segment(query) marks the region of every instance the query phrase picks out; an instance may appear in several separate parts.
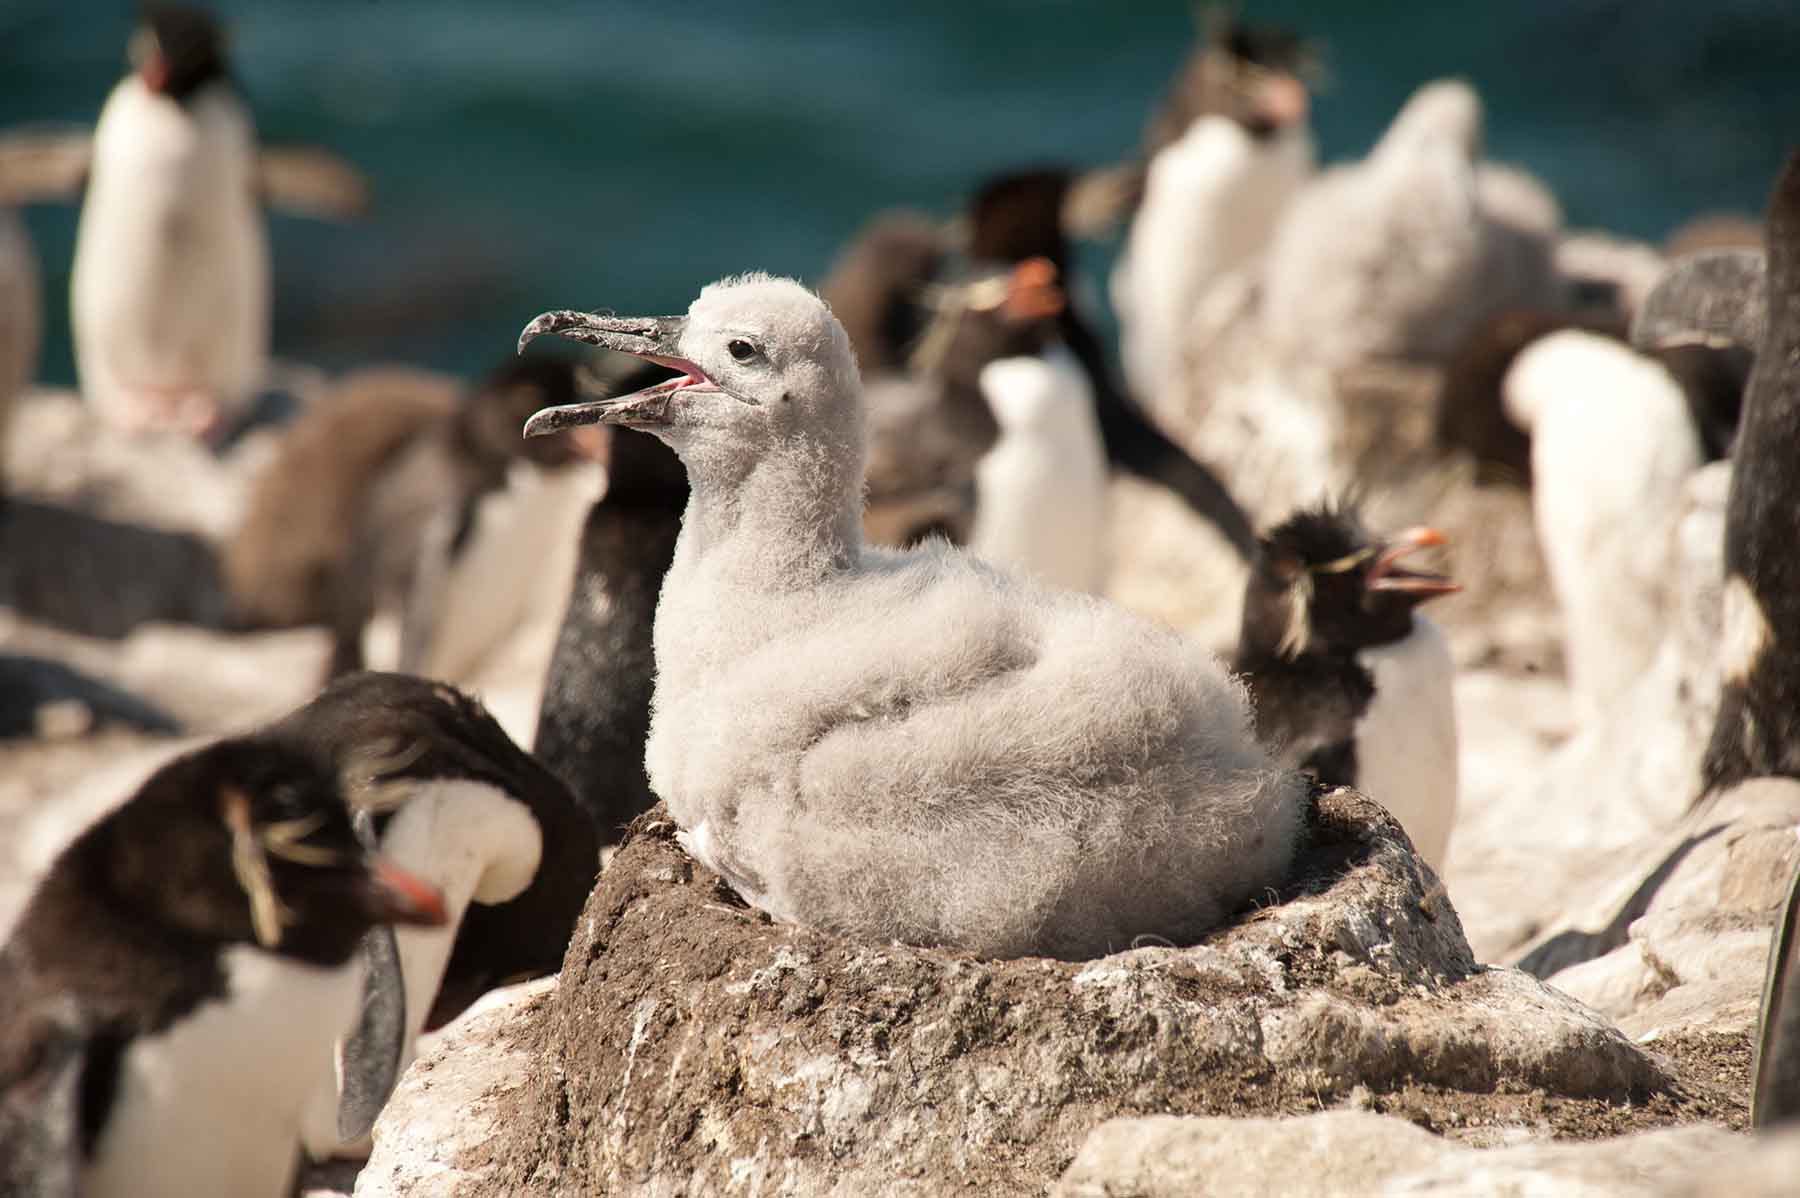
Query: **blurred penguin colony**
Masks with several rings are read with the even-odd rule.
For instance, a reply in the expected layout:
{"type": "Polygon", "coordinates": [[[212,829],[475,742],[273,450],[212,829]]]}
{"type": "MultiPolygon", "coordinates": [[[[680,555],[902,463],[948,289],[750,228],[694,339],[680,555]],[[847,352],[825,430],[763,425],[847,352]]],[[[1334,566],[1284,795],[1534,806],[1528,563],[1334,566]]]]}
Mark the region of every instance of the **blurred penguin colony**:
{"type": "MultiPolygon", "coordinates": [[[[1664,246],[1566,226],[1556,196],[1527,170],[1485,156],[1482,97],[1456,78],[1421,85],[1359,157],[1322,167],[1312,133],[1318,50],[1299,34],[1219,13],[1111,165],[1004,161],[938,210],[873,212],[806,299],[757,276],[707,290],[688,317],[641,321],[555,311],[532,324],[588,348],[493,345],[491,373],[466,380],[387,360],[337,375],[271,357],[270,208],[342,224],[380,204],[356,168],[326,149],[262,144],[217,20],[200,9],[148,5],[93,129],[19,129],[0,138],[0,807],[1,926],[0,1033],[0,1177],[70,1176],[81,1193],[286,1193],[296,1157],[356,1156],[416,1042],[499,983],[555,973],[608,846],[662,800],[692,856],[777,919],[993,956],[1096,957],[1146,933],[1189,944],[1285,883],[1311,787],[1354,786],[1397,818],[1440,900],[1455,904],[1477,956],[1554,978],[1618,946],[1554,940],[1613,883],[1594,863],[1693,825],[1746,779],[1800,776],[1800,260],[1800,159],[1771,162],[1768,219],[1704,211],[1664,246]],[[69,303],[78,388],[34,387],[47,297],[19,206],[79,204],[69,303]],[[162,1144],[214,1108],[249,1118],[238,1148],[205,1162],[162,1144]],[[967,879],[1023,866],[1059,881],[1049,898],[967,879]],[[828,869],[833,835],[874,847],[863,864],[828,869]],[[1117,246],[1109,276],[1083,277],[1084,244],[1117,246]]],[[[1757,1038],[1759,1121],[1800,1110],[1787,962],[1790,908],[1758,911],[1775,943],[1757,1038]]]]}

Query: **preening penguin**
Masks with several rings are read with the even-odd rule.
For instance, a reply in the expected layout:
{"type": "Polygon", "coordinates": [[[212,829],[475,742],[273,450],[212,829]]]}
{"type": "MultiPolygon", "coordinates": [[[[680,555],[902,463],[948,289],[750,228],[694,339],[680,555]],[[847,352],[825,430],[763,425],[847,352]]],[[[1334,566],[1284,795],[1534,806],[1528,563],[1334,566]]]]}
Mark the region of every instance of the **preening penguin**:
{"type": "MultiPolygon", "coordinates": [[[[481,706],[451,686],[401,674],[359,673],[340,679],[274,727],[275,732],[328,758],[340,772],[351,807],[369,811],[382,854],[442,891],[445,919],[439,927],[396,932],[404,1005],[403,1070],[418,1032],[447,1022],[485,991],[506,981],[559,970],[575,920],[599,870],[599,848],[594,824],[561,783],[513,743],[481,706]]],[[[341,1142],[334,1053],[328,1047],[314,1059],[315,1083],[305,1126],[305,1145],[316,1158],[333,1154],[341,1142]]],[[[345,1050],[344,1073],[384,1069],[384,1062],[357,1060],[353,1045],[345,1050]]],[[[371,1122],[387,1089],[369,1085],[376,1093],[364,1116],[371,1122]]],[[[371,974],[370,986],[392,988],[398,979],[371,974]]],[[[368,1129],[357,1125],[346,1138],[355,1139],[368,1129]]],[[[390,1005],[398,995],[374,996],[390,1005]]]]}
{"type": "Polygon", "coordinates": [[[318,1062],[353,1020],[361,980],[356,948],[367,929],[385,923],[439,924],[445,915],[440,895],[421,879],[364,852],[329,760],[281,735],[266,732],[218,743],[179,758],[154,774],[128,802],[84,833],[55,860],[0,954],[0,1189],[6,1193],[92,1196],[227,1194],[277,1198],[287,1195],[306,1101],[318,1062]]]}
{"type": "Polygon", "coordinates": [[[1325,505],[1296,513],[1268,534],[1246,586],[1242,628],[1234,668],[1249,686],[1258,734],[1284,764],[1312,773],[1325,783],[1355,786],[1382,804],[1401,822],[1421,856],[1441,873],[1458,800],[1458,746],[1453,690],[1454,666],[1443,634],[1415,607],[1426,600],[1461,589],[1447,577],[1403,568],[1399,562],[1418,549],[1444,543],[1441,534],[1421,527],[1382,541],[1368,534],[1352,509],[1325,505]]]}
{"type": "Polygon", "coordinates": [[[988,955],[1098,956],[1152,935],[1187,944],[1282,878],[1294,851],[1307,791],[1303,777],[1275,768],[1253,737],[1241,691],[1213,659],[1178,637],[1103,602],[1007,576],[940,542],[902,553],[865,548],[859,519],[865,449],[861,390],[847,334],[816,295],[791,281],[756,274],[708,286],[684,317],[623,318],[557,311],[531,322],[520,341],[555,333],[661,362],[682,374],[629,396],[547,410],[531,418],[528,435],[599,421],[646,429],[670,445],[686,465],[692,492],[656,618],[657,677],[647,760],[652,785],[684,830],[684,843],[751,902],[780,917],[867,938],[953,946],[988,955]]]}
{"type": "Polygon", "coordinates": [[[149,4],[129,49],[133,69],[112,91],[96,125],[71,279],[72,327],[81,392],[106,418],[130,428],[175,427],[202,435],[220,435],[254,398],[266,373],[271,315],[270,253],[260,202],[271,184],[317,216],[353,211],[365,200],[360,179],[323,153],[263,160],[250,114],[229,77],[225,34],[213,15],[199,8],[149,4]]]}

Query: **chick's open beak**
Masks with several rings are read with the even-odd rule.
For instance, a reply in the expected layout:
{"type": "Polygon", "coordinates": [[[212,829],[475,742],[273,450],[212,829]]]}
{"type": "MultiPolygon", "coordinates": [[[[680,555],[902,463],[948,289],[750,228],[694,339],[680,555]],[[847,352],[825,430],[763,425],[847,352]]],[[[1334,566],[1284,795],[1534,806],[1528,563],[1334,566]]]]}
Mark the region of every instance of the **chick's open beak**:
{"type": "Polygon", "coordinates": [[[524,425],[524,436],[542,436],[585,425],[613,424],[650,429],[668,423],[669,399],[682,388],[715,386],[699,366],[678,354],[680,338],[686,323],[686,317],[610,317],[568,310],[546,312],[527,324],[517,344],[520,350],[538,336],[555,335],[650,360],[681,373],[676,377],[628,395],[550,407],[535,413],[524,425]]]}
{"type": "Polygon", "coordinates": [[[1398,562],[1421,549],[1445,545],[1448,539],[1440,531],[1427,527],[1415,527],[1391,537],[1367,572],[1366,585],[1369,590],[1407,593],[1422,599],[1460,591],[1462,586],[1444,575],[1402,568],[1398,562]]]}

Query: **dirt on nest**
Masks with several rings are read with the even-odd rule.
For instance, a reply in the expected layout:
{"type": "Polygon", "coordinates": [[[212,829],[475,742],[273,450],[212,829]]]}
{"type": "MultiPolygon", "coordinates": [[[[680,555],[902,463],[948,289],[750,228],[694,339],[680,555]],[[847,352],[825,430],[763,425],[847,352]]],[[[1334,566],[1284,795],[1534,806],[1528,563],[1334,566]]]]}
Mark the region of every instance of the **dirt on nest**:
{"type": "Polygon", "coordinates": [[[1301,861],[1280,900],[1188,948],[1143,948],[1089,962],[985,961],[942,950],[867,944],[767,919],[680,851],[661,808],[642,818],[589,900],[554,995],[527,1027],[537,1067],[504,1109],[480,1193],[671,1192],[734,1186],[797,1194],[866,1187],[924,1193],[975,1185],[1006,1193],[1042,1192],[1067,1167],[1088,1131],[1108,1117],[1139,1114],[1290,1115],[1349,1105],[1399,1115],[1446,1137],[1479,1145],[1535,1136],[1591,1140],[1641,1128],[1701,1122],[1743,1126],[1744,1038],[1675,1040],[1640,1050],[1599,1017],[1521,973],[1475,965],[1454,910],[1385,812],[1353,791],[1322,795],[1301,861]]]}

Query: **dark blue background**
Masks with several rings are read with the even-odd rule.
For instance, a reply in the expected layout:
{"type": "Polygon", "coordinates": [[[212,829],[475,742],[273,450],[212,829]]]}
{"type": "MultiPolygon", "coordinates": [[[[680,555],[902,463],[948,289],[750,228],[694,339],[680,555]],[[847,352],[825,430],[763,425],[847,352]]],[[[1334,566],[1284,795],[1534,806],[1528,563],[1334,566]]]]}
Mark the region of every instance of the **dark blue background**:
{"type": "MultiPolygon", "coordinates": [[[[908,203],[945,211],[987,171],[1034,160],[1104,163],[1134,146],[1148,107],[1188,48],[1194,26],[1187,4],[1115,0],[938,0],[873,6],[822,0],[644,4],[446,0],[237,0],[217,6],[234,20],[236,63],[266,139],[331,144],[374,178],[380,210],[370,223],[349,229],[276,219],[277,353],[336,366],[394,358],[472,372],[505,355],[524,320],[550,306],[679,311],[704,280],[752,267],[817,277],[845,237],[875,208],[908,203]]],[[[1789,0],[1441,0],[1435,3],[1268,0],[1248,5],[1252,17],[1289,23],[1323,42],[1330,85],[1316,103],[1316,128],[1327,159],[1361,153],[1416,84],[1449,73],[1472,79],[1488,104],[1490,154],[1525,165],[1553,185],[1571,222],[1655,239],[1699,209],[1756,210],[1786,146],[1800,142],[1800,3],[1789,0]]],[[[131,10],[90,0],[0,0],[0,123],[93,119],[121,69],[131,10]]],[[[28,215],[44,261],[52,328],[44,375],[71,379],[64,313],[75,209],[43,208],[28,215]]]]}

